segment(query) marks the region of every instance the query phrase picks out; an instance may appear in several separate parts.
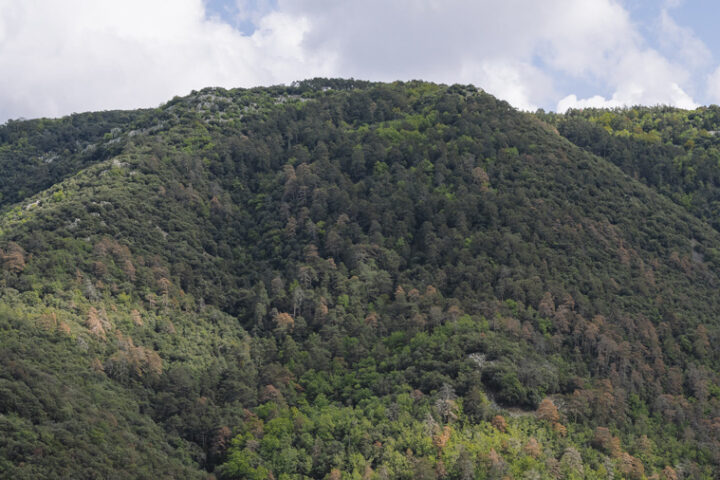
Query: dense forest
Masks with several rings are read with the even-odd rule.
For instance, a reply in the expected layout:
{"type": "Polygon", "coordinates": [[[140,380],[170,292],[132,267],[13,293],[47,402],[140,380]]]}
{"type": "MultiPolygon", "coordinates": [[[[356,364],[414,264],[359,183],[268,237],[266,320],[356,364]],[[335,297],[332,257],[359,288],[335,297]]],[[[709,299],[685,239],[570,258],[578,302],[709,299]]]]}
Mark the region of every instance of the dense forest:
{"type": "Polygon", "coordinates": [[[720,351],[713,347],[720,341],[720,220],[720,108],[686,111],[657,107],[525,114],[472,86],[315,79],[279,87],[228,90],[209,88],[149,110],[79,114],[55,120],[9,121],[0,130],[0,478],[412,479],[543,478],[712,479],[720,468],[720,351]]]}

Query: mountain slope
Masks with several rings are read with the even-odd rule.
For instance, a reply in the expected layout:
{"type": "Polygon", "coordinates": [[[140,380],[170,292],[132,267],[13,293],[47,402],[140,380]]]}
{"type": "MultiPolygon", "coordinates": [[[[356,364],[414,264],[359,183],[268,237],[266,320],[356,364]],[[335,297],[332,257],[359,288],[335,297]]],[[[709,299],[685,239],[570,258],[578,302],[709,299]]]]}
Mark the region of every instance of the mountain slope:
{"type": "Polygon", "coordinates": [[[318,79],[287,87],[247,90],[208,89],[146,113],[144,130],[118,126],[112,154],[77,164],[67,178],[31,196],[16,194],[0,216],[2,365],[0,466],[12,476],[139,477],[204,476],[203,469],[223,478],[335,477],[398,478],[501,476],[606,478],[610,470],[626,478],[659,475],[709,479],[720,458],[715,418],[720,416],[717,340],[719,233],[684,209],[559,135],[551,126],[471,87],[410,83],[386,84],[318,79]]]}
{"type": "Polygon", "coordinates": [[[146,110],[117,111],[77,114],[59,119],[42,119],[26,121],[10,121],[0,127],[0,171],[4,172],[0,180],[0,207],[18,202],[51,186],[61,180],[96,162],[112,157],[120,152],[117,136],[125,129],[131,126],[138,128],[153,121],[152,116],[154,112],[146,110]]]}
{"type": "Polygon", "coordinates": [[[717,105],[689,111],[666,107],[639,107],[609,110],[587,109],[580,111],[572,111],[565,115],[545,114],[539,113],[540,118],[557,126],[559,133],[577,145],[616,164],[630,175],[653,187],[717,229],[720,225],[717,221],[720,202],[717,191],[720,184],[720,138],[717,134],[720,130],[720,109],[717,105]]]}

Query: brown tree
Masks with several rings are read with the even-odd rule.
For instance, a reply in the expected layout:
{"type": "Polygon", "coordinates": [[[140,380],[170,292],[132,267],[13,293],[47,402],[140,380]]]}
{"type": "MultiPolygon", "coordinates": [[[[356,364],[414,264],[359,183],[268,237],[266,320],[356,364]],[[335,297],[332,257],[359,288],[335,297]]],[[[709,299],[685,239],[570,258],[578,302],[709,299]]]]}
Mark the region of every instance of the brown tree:
{"type": "Polygon", "coordinates": [[[644,466],[641,460],[627,453],[623,453],[620,460],[619,468],[625,478],[632,480],[642,480],[645,476],[644,466]]]}
{"type": "Polygon", "coordinates": [[[538,458],[541,453],[541,449],[539,444],[537,440],[532,436],[528,441],[523,448],[524,453],[534,458],[538,458]]]}
{"type": "Polygon", "coordinates": [[[541,420],[546,420],[552,423],[560,421],[560,416],[557,408],[553,402],[550,398],[544,398],[541,402],[536,412],[537,417],[541,420]]]}
{"type": "Polygon", "coordinates": [[[274,319],[278,328],[282,330],[286,330],[290,329],[291,330],[294,326],[294,320],[292,316],[288,313],[283,312],[277,314],[274,319]]]}
{"type": "Polygon", "coordinates": [[[507,423],[505,419],[502,415],[497,415],[492,419],[491,423],[498,431],[503,432],[503,433],[507,431],[507,423]]]}
{"type": "Polygon", "coordinates": [[[660,475],[660,479],[665,480],[678,480],[678,475],[675,469],[670,466],[666,466],[663,470],[660,475]]]}
{"type": "Polygon", "coordinates": [[[622,452],[619,438],[612,435],[607,427],[596,427],[593,438],[591,442],[592,446],[610,455],[612,458],[619,458],[622,452]]]}
{"type": "Polygon", "coordinates": [[[14,273],[19,273],[23,271],[25,267],[25,251],[21,246],[14,242],[10,242],[7,247],[7,251],[3,253],[0,249],[0,259],[2,262],[4,268],[14,273]]]}
{"type": "Polygon", "coordinates": [[[549,291],[545,293],[538,306],[538,311],[542,316],[550,318],[554,316],[555,312],[555,307],[554,300],[552,295],[549,291]]]}

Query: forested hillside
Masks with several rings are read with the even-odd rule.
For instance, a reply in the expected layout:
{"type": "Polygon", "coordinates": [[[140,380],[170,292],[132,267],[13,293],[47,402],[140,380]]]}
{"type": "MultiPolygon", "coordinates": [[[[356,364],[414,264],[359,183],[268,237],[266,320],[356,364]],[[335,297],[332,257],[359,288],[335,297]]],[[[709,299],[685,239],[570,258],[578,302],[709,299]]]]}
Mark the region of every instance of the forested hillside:
{"type": "Polygon", "coordinates": [[[630,175],[653,187],[710,224],[716,229],[720,228],[720,128],[720,107],[714,105],[693,110],[684,110],[667,107],[639,107],[608,110],[597,109],[573,110],[564,115],[540,113],[539,117],[556,126],[561,134],[577,145],[616,164],[630,175]]]}
{"type": "Polygon", "coordinates": [[[205,89],[151,110],[74,115],[63,119],[10,122],[0,130],[0,476],[8,478],[216,478],[220,479],[547,478],[713,478],[720,465],[720,298],[720,234],[716,229],[713,178],[720,178],[715,146],[715,108],[691,112],[643,110],[657,125],[646,133],[629,111],[603,112],[529,115],[470,86],[315,79],[287,86],[246,90],[205,89]],[[627,117],[627,135],[615,124],[627,117]]]}

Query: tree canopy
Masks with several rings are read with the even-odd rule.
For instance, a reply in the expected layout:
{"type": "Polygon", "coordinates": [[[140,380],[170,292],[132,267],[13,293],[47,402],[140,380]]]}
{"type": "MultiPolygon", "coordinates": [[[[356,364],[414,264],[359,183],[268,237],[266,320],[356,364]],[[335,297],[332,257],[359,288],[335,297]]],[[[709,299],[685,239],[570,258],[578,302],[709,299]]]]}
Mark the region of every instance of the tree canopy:
{"type": "Polygon", "coordinates": [[[149,110],[84,114],[58,119],[7,123],[0,131],[0,215],[0,470],[9,477],[196,478],[506,478],[712,478],[720,463],[720,352],[712,348],[720,335],[716,289],[720,282],[720,241],[714,210],[716,108],[685,112],[662,108],[572,112],[566,115],[522,113],[472,86],[314,79],[285,86],[251,89],[206,89],[149,110]]]}

